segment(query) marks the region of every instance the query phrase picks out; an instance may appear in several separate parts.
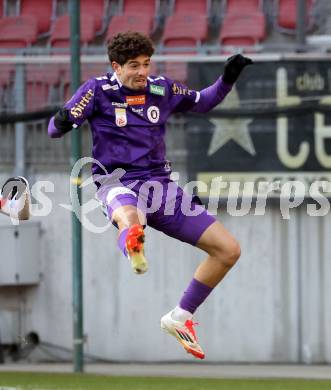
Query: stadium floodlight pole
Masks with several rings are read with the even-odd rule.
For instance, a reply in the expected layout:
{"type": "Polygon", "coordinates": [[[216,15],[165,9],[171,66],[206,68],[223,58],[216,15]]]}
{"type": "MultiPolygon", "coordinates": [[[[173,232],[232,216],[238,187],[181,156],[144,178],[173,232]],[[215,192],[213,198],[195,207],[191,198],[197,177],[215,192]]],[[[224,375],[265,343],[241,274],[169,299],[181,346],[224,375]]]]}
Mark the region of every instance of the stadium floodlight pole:
{"type": "MultiPolygon", "coordinates": [[[[82,230],[80,220],[77,213],[80,213],[80,207],[75,207],[77,208],[72,214],[72,240],[73,286],[73,360],[75,372],[83,372],[84,368],[83,357],[83,344],[84,340],[83,333],[83,289],[82,266],[82,230]]],[[[70,38],[71,60],[71,87],[73,92],[79,87],[81,71],[80,68],[80,0],[70,0],[69,4],[71,39],[70,38]]],[[[71,133],[71,167],[73,167],[76,161],[81,158],[81,134],[78,128],[74,128],[71,133]]],[[[77,177],[70,179],[75,182],[70,184],[71,190],[77,190],[77,196],[80,206],[81,202],[81,187],[80,189],[81,177],[79,173],[77,177]]]]}
{"type": "Polygon", "coordinates": [[[296,23],[296,31],[297,51],[300,52],[304,52],[306,49],[306,0],[298,0],[297,2],[296,23]]]}

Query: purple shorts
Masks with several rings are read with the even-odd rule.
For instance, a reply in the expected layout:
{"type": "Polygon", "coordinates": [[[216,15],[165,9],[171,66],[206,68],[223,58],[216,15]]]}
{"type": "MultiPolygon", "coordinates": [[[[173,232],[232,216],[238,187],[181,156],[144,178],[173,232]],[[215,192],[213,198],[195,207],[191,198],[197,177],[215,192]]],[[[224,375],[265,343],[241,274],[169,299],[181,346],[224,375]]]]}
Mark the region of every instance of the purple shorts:
{"type": "Polygon", "coordinates": [[[168,235],[181,241],[195,245],[205,230],[215,221],[215,217],[208,213],[204,207],[193,200],[192,196],[188,196],[175,182],[169,179],[169,176],[163,176],[154,178],[147,181],[135,180],[127,180],[116,186],[108,183],[103,184],[98,190],[96,196],[101,203],[109,219],[112,220],[113,212],[119,207],[127,205],[131,205],[136,207],[142,212],[146,219],[147,225],[168,235]]]}

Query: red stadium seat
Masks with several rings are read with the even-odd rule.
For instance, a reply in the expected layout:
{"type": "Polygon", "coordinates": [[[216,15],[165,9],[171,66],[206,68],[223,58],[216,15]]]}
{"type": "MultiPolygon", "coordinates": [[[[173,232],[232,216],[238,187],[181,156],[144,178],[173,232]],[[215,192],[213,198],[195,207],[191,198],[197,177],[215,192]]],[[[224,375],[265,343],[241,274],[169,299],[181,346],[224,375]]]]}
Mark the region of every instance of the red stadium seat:
{"type": "MultiPolygon", "coordinates": [[[[60,17],[56,20],[54,24],[54,28],[51,34],[50,43],[53,48],[68,48],[70,45],[70,16],[67,14],[60,17]]],[[[81,34],[80,38],[81,44],[86,45],[92,42],[95,36],[96,30],[95,18],[90,15],[81,15],[80,25],[81,27],[81,34]]]]}
{"type": "Polygon", "coordinates": [[[47,33],[50,29],[51,21],[53,10],[53,0],[21,0],[20,3],[21,4],[20,9],[20,16],[32,16],[36,17],[38,24],[38,33],[47,33]]]}
{"type": "Polygon", "coordinates": [[[260,0],[227,0],[226,5],[226,13],[229,14],[240,14],[244,13],[246,14],[251,12],[254,13],[261,10],[262,8],[262,1],[260,0]]]}
{"type": "MultiPolygon", "coordinates": [[[[297,1],[296,0],[278,0],[278,27],[288,30],[296,30],[297,1]]],[[[313,25],[312,12],[313,0],[306,0],[306,24],[309,29],[313,25]]]]}
{"type": "Polygon", "coordinates": [[[137,31],[149,36],[151,35],[153,28],[153,19],[150,15],[140,14],[135,15],[116,15],[111,19],[106,35],[106,41],[109,41],[112,37],[118,33],[126,31],[137,31]]]}
{"type": "Polygon", "coordinates": [[[154,0],[124,0],[123,10],[123,14],[128,15],[143,14],[148,15],[152,17],[156,14],[156,1],[154,0]]]}
{"type": "Polygon", "coordinates": [[[7,17],[0,19],[0,48],[23,48],[28,46],[34,43],[37,39],[37,21],[35,17],[31,16],[21,16],[19,17],[7,17]]]}
{"type": "Polygon", "coordinates": [[[29,111],[33,111],[42,109],[50,105],[51,101],[51,96],[52,88],[59,85],[60,81],[60,69],[59,65],[49,64],[45,65],[33,64],[26,66],[26,109],[29,111]]]}
{"type": "Polygon", "coordinates": [[[81,0],[80,2],[81,10],[81,14],[84,15],[90,15],[94,17],[95,21],[95,26],[97,31],[101,30],[102,28],[104,17],[106,16],[105,11],[106,13],[106,5],[104,0],[81,0]]]}
{"type": "MultiPolygon", "coordinates": [[[[208,32],[208,28],[207,17],[204,15],[180,15],[174,14],[168,18],[165,25],[164,32],[162,38],[162,42],[165,47],[182,47],[197,48],[199,43],[203,43],[207,38],[208,32]]],[[[191,49],[187,51],[192,52],[191,49]]]]}
{"type": "Polygon", "coordinates": [[[226,16],[223,22],[220,33],[219,40],[221,45],[242,46],[251,46],[263,41],[266,36],[266,25],[265,16],[259,12],[254,13],[240,14],[230,14],[226,16]]]}
{"type": "Polygon", "coordinates": [[[3,1],[0,1],[0,17],[1,19],[4,15],[3,1]]]}
{"type": "MultiPolygon", "coordinates": [[[[173,14],[167,19],[161,41],[164,47],[164,52],[167,54],[197,54],[200,44],[206,41],[208,33],[208,29],[207,16],[204,14],[173,14]]],[[[166,62],[165,67],[165,74],[169,77],[181,82],[186,83],[187,79],[187,64],[184,62],[166,62]]]]}
{"type": "Polygon", "coordinates": [[[265,16],[261,10],[263,5],[262,0],[227,0],[225,16],[220,30],[219,39],[220,44],[224,46],[253,46],[263,41],[266,37],[266,20],[265,16]]]}
{"type": "Polygon", "coordinates": [[[203,15],[207,15],[209,10],[208,9],[208,1],[206,0],[175,0],[174,9],[174,14],[180,15],[179,14],[185,15],[192,14],[203,15]]]}

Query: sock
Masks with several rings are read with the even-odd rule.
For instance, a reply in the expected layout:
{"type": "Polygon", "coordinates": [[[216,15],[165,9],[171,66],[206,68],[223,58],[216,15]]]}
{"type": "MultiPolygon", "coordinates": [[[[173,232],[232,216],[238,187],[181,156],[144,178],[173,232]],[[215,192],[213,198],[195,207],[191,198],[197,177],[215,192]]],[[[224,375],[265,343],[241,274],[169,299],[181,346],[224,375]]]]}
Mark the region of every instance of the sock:
{"type": "Polygon", "coordinates": [[[205,300],[211,292],[214,289],[206,285],[193,278],[190,283],[188,287],[185,291],[179,303],[179,307],[184,310],[192,314],[196,311],[196,310],[205,300]]]}
{"type": "Polygon", "coordinates": [[[185,310],[178,306],[177,305],[173,311],[172,310],[171,317],[175,320],[184,323],[188,320],[191,320],[193,316],[193,314],[188,311],[185,310]]]}
{"type": "Polygon", "coordinates": [[[118,246],[123,253],[126,258],[128,256],[127,252],[125,242],[126,244],[126,239],[129,228],[124,228],[119,235],[118,240],[118,246]]]}

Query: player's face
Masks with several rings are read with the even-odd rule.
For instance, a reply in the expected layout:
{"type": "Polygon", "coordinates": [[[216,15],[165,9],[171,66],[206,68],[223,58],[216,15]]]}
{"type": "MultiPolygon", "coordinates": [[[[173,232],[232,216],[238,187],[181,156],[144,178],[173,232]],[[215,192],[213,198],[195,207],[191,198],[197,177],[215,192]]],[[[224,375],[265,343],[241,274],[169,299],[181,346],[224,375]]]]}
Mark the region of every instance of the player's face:
{"type": "Polygon", "coordinates": [[[125,64],[121,65],[115,62],[112,63],[113,68],[118,76],[123,85],[133,90],[138,90],[142,89],[146,86],[147,80],[150,70],[150,57],[143,55],[139,55],[138,57],[128,60],[125,64]]]}

